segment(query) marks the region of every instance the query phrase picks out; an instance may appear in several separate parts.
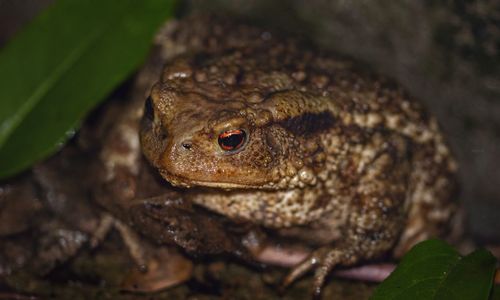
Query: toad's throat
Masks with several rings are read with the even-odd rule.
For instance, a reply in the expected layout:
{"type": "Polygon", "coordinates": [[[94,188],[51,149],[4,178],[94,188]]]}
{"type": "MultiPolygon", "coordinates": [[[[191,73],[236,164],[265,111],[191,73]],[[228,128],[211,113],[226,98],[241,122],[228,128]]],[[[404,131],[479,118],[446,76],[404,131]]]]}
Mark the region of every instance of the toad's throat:
{"type": "Polygon", "coordinates": [[[164,179],[165,179],[174,186],[187,188],[196,187],[203,187],[223,189],[231,190],[238,189],[266,189],[265,185],[246,184],[242,183],[230,182],[219,181],[201,180],[198,179],[194,180],[187,177],[174,174],[170,173],[168,170],[162,169],[160,173],[164,179]]]}

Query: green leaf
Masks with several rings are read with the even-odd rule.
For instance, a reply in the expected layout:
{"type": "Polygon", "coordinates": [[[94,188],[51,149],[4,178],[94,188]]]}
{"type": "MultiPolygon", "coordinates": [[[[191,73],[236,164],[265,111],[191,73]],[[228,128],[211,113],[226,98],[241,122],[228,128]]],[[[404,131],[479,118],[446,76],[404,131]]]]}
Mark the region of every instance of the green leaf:
{"type": "Polygon", "coordinates": [[[464,257],[460,256],[458,252],[444,242],[437,240],[428,240],[417,245],[406,254],[396,269],[376,290],[370,300],[377,300],[397,300],[401,299],[430,300],[436,299],[459,300],[465,299],[472,300],[487,300],[492,286],[496,260],[488,251],[480,249],[464,257]]]}
{"type": "Polygon", "coordinates": [[[138,67],[148,53],[153,35],[159,27],[173,11],[174,0],[59,0],[34,20],[7,45],[0,53],[0,178],[4,178],[23,170],[35,162],[54,152],[68,137],[68,132],[75,128],[87,112],[107,96],[112,90],[138,67]]]}
{"type": "Polygon", "coordinates": [[[500,300],[500,285],[494,285],[492,293],[490,299],[493,300],[500,300]]]}

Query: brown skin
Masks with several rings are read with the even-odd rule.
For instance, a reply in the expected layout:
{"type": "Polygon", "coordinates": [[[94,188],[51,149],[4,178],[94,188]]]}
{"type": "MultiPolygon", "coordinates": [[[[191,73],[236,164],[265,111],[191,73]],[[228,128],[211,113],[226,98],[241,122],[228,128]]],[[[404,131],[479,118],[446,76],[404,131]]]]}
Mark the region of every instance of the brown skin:
{"type": "Polygon", "coordinates": [[[166,180],[175,186],[186,188],[184,198],[232,219],[249,221],[271,229],[279,234],[309,243],[317,248],[311,257],[293,269],[285,281],[286,285],[312,268],[316,267],[315,293],[319,293],[326,275],[336,266],[346,266],[377,257],[392,250],[397,256],[420,240],[445,234],[448,229],[446,225],[456,207],[451,201],[455,187],[454,175],[456,167],[434,118],[430,117],[393,82],[358,69],[350,62],[306,48],[295,40],[271,37],[262,30],[223,23],[199,30],[201,43],[186,55],[169,61],[148,99],[140,131],[142,150],[148,160],[166,180]],[[226,150],[218,138],[228,132],[245,132],[244,141],[233,150],[226,150]],[[220,37],[230,29],[233,33],[220,37]]]}

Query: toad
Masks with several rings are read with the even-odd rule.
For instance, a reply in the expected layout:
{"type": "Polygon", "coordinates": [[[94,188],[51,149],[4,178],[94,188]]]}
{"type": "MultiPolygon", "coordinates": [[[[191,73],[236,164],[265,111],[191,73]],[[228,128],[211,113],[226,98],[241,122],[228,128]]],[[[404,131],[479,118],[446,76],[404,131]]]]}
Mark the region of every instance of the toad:
{"type": "Polygon", "coordinates": [[[131,220],[146,235],[161,241],[164,234],[138,216],[140,203],[154,203],[156,208],[181,202],[206,209],[225,219],[252,224],[275,236],[305,244],[315,249],[310,256],[294,267],[284,281],[286,286],[310,270],[315,269],[314,293],[319,294],[326,277],[334,268],[354,265],[390,253],[398,257],[418,241],[448,233],[450,220],[456,209],[454,201],[456,164],[434,117],[430,115],[398,85],[384,77],[375,75],[349,60],[333,56],[297,39],[277,36],[265,30],[223,20],[195,17],[172,23],[158,35],[155,55],[151,58],[139,77],[138,86],[126,113],[113,123],[108,139],[114,147],[104,147],[100,159],[106,167],[106,185],[115,191],[113,198],[98,199],[103,205],[131,220]],[[141,195],[134,181],[143,166],[142,154],[147,159],[154,173],[163,177],[157,183],[170,192],[175,190],[175,196],[141,195]]]}

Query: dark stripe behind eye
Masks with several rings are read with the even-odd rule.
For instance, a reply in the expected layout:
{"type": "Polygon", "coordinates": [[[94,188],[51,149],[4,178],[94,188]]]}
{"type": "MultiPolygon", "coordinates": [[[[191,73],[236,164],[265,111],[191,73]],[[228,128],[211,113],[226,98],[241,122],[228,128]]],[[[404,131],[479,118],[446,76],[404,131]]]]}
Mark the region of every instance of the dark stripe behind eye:
{"type": "Polygon", "coordinates": [[[332,114],[328,110],[323,112],[315,113],[305,113],[301,115],[283,120],[279,122],[280,125],[296,135],[304,136],[311,135],[331,129],[335,124],[335,119],[332,114]]]}

